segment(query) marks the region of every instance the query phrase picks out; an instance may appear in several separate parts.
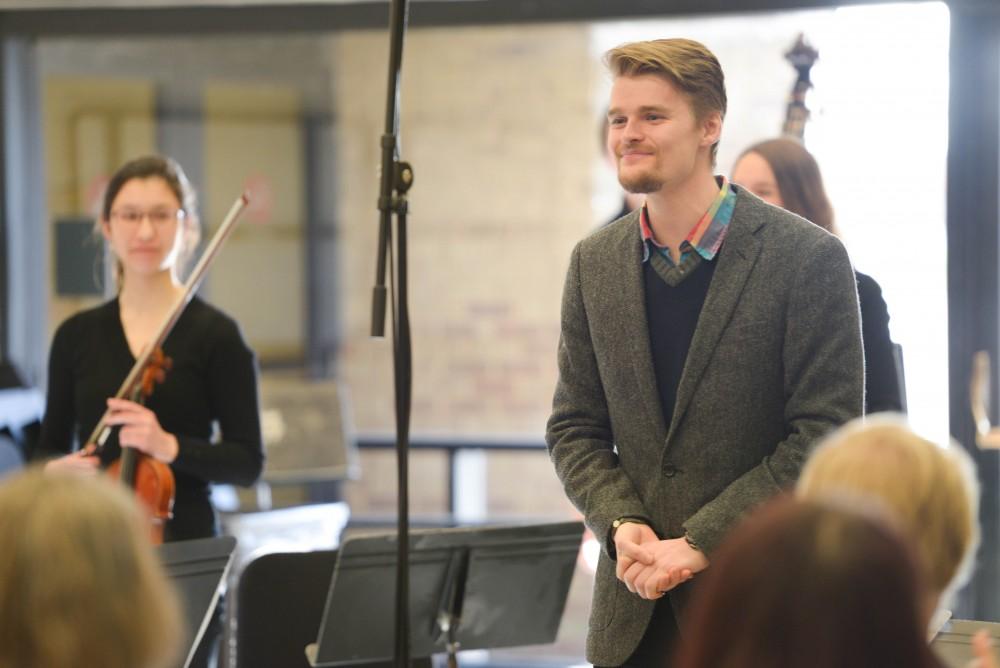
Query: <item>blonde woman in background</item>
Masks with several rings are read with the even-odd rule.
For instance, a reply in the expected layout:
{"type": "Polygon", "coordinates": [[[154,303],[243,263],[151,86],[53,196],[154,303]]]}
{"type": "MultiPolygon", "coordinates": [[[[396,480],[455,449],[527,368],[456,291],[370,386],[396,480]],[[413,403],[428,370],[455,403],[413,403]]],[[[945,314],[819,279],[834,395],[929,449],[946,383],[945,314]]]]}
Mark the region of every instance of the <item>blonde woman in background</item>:
{"type": "Polygon", "coordinates": [[[0,619],[0,668],[66,668],[74,666],[109,668],[166,668],[175,660],[181,629],[178,602],[148,541],[148,531],[132,498],[105,477],[87,477],[57,473],[43,474],[38,468],[7,479],[0,487],[0,619]]]}

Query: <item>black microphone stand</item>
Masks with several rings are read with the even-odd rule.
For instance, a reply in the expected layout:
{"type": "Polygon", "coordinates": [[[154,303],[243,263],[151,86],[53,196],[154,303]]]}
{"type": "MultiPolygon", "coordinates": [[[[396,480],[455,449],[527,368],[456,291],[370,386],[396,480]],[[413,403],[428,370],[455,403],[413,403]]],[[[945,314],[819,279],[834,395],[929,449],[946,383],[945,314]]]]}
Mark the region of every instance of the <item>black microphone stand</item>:
{"type": "Polygon", "coordinates": [[[393,331],[398,495],[396,592],[394,668],[409,668],[409,577],[408,452],[412,378],[411,345],[408,310],[406,229],[407,205],[406,193],[412,184],[413,172],[409,164],[399,161],[398,135],[399,115],[399,84],[403,44],[407,20],[407,0],[392,0],[390,19],[391,35],[385,128],[381,141],[382,156],[380,192],[378,203],[380,218],[376,280],[373,292],[372,337],[384,337],[386,302],[385,274],[387,257],[390,261],[392,295],[393,331]],[[397,243],[394,266],[391,244],[391,225],[393,213],[397,221],[397,243]]]}

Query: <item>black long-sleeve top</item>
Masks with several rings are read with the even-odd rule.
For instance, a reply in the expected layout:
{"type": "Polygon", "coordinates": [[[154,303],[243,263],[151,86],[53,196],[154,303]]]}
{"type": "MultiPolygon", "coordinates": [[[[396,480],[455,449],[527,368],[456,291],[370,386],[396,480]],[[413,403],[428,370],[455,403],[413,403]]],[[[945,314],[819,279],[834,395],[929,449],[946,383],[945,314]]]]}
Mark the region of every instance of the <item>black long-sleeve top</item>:
{"type": "Polygon", "coordinates": [[[862,325],[862,334],[865,358],[865,413],[885,411],[902,411],[902,399],[892,343],[889,331],[889,313],[879,285],[872,277],[855,271],[857,283],[862,325]]]}
{"type": "MultiPolygon", "coordinates": [[[[264,459],[258,405],[256,365],[254,355],[242,338],[237,323],[220,311],[194,296],[163,343],[164,354],[173,360],[164,383],[157,385],[145,404],[155,413],[163,430],[177,437],[180,452],[171,466],[177,479],[174,517],[165,526],[165,541],[207,537],[217,533],[217,523],[209,497],[209,482],[251,485],[260,476],[264,459]],[[213,438],[216,424],[221,438],[213,438]]],[[[87,440],[106,408],[106,398],[114,396],[134,363],[121,322],[117,298],[98,307],[78,313],[61,324],[55,334],[50,355],[46,411],[38,449],[43,457],[69,453],[87,440]]],[[[120,455],[116,428],[107,442],[101,458],[107,463],[120,455]]]]}

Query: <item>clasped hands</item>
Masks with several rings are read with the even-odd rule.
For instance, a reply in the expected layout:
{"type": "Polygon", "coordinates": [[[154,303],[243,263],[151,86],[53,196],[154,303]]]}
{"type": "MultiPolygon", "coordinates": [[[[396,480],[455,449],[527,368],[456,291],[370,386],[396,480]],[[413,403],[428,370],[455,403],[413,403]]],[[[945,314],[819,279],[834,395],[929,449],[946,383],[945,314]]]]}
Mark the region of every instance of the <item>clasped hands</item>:
{"type": "MultiPolygon", "coordinates": [[[[110,411],[107,421],[108,425],[121,427],[118,438],[121,445],[134,448],[162,462],[169,463],[176,459],[179,451],[179,445],[175,436],[163,430],[155,414],[143,405],[123,399],[109,398],[106,403],[110,411]]],[[[93,456],[96,451],[94,444],[88,444],[78,451],[50,461],[46,464],[46,470],[72,471],[79,473],[92,473],[97,471],[100,462],[93,456]]]]}
{"type": "Polygon", "coordinates": [[[639,523],[628,522],[620,525],[615,532],[614,541],[617,557],[616,576],[629,590],[644,599],[656,600],[678,585],[690,579],[697,573],[708,567],[708,558],[701,552],[691,547],[684,538],[660,540],[649,526],[639,523]]]}

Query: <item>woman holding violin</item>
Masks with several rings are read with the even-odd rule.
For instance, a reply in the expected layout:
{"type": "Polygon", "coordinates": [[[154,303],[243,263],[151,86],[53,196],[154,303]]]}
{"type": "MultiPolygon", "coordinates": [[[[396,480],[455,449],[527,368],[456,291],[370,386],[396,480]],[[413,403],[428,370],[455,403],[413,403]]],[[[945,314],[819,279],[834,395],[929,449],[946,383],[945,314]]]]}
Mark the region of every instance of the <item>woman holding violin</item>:
{"type": "Polygon", "coordinates": [[[166,541],[210,537],[219,531],[209,496],[209,482],[251,485],[260,475],[264,459],[259,420],[255,359],[234,320],[195,296],[186,304],[162,345],[163,353],[171,362],[161,381],[144,403],[114,396],[140,355],[158,334],[158,329],[184,291],[177,272],[200,240],[193,190],[180,167],[170,159],[151,155],[126,163],[111,177],[102,205],[98,226],[115,259],[118,296],[99,306],[76,314],[62,323],[55,334],[50,355],[47,402],[39,449],[45,456],[60,455],[47,462],[46,469],[92,473],[118,458],[122,445],[170,466],[176,481],[176,498],[163,535],[166,541]],[[107,411],[106,423],[114,428],[97,456],[89,435],[107,411]]]}

